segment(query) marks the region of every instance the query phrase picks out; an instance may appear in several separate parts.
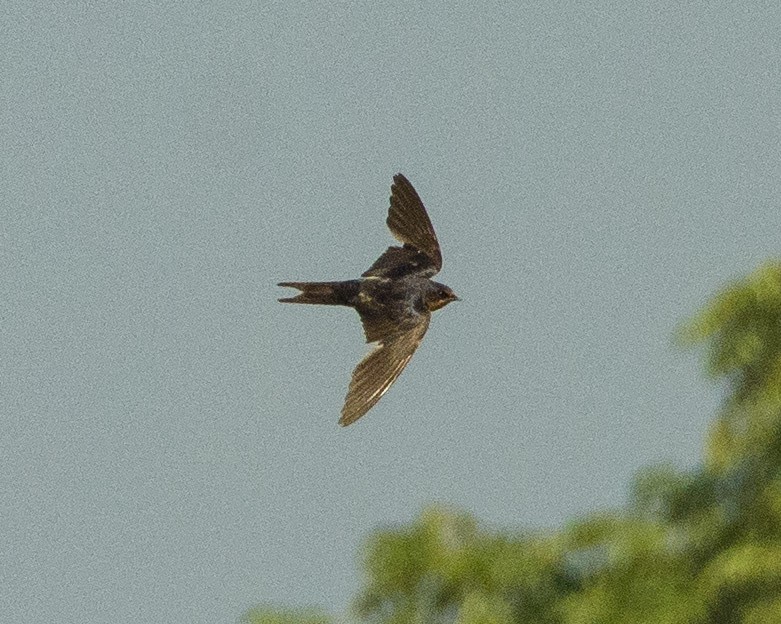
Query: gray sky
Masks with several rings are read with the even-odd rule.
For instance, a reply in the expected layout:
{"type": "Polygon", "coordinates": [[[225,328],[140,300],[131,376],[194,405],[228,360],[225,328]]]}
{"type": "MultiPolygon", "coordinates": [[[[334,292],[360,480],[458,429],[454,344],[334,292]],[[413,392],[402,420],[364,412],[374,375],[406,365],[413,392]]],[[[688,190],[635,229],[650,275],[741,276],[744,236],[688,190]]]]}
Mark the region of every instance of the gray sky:
{"type": "Polygon", "coordinates": [[[652,3],[646,8],[619,3],[428,3],[240,3],[5,3],[2,9],[3,88],[0,109],[0,334],[1,611],[12,622],[231,622],[254,603],[317,604],[341,613],[359,587],[359,548],[371,530],[412,519],[432,501],[468,510],[495,527],[557,527],[569,517],[623,504],[632,473],[654,461],[694,466],[721,391],[703,380],[697,355],[678,352],[670,340],[676,324],[700,308],[716,290],[779,251],[781,156],[781,9],[776,2],[652,3]],[[352,368],[366,351],[358,318],[348,309],[283,306],[276,281],[355,278],[393,241],[384,226],[391,176],[399,170],[411,178],[426,204],[444,249],[442,278],[465,300],[435,314],[428,336],[403,376],[373,411],[347,430],[336,424],[352,368]]]}

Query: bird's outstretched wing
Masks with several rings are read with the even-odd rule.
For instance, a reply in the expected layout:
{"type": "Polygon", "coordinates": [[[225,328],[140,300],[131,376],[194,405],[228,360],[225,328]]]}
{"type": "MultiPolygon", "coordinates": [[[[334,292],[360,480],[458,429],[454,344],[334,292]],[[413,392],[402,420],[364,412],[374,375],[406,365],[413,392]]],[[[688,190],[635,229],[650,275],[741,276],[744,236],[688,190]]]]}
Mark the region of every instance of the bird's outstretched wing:
{"type": "Polygon", "coordinates": [[[379,339],[379,345],[363,359],[354,370],[339,422],[343,427],[354,422],[372,408],[388,390],[407,365],[423,338],[429,326],[430,314],[421,314],[413,326],[405,330],[390,334],[379,339]]]}
{"type": "Polygon", "coordinates": [[[416,273],[430,277],[439,272],[442,266],[441,250],[433,227],[421,200],[411,183],[401,173],[394,176],[391,188],[390,205],[386,222],[389,229],[395,238],[405,245],[401,247],[389,247],[362,276],[366,277],[396,277],[416,273]]]}

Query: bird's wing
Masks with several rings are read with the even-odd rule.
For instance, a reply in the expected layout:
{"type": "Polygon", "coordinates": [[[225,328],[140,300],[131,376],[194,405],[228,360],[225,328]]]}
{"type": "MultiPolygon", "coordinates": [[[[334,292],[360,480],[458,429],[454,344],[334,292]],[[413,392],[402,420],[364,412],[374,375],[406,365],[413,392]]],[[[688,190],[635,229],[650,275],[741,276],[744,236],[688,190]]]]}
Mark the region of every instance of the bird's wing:
{"type": "Polygon", "coordinates": [[[421,314],[413,325],[408,329],[388,335],[380,339],[378,346],[363,359],[354,370],[339,422],[341,426],[347,426],[357,420],[373,407],[387,391],[407,365],[423,338],[429,326],[430,314],[421,314]]]}
{"type": "MultiPolygon", "coordinates": [[[[368,343],[374,342],[385,339],[401,331],[405,331],[405,318],[410,318],[406,315],[401,315],[398,310],[391,311],[387,310],[375,313],[365,310],[358,310],[367,342],[368,343]]],[[[411,319],[406,322],[416,326],[417,320],[413,323],[411,319]]],[[[412,312],[414,313],[417,318],[417,312],[412,312]]]]}
{"type": "Polygon", "coordinates": [[[375,277],[398,278],[413,274],[418,274],[425,277],[433,277],[438,271],[429,257],[411,246],[406,245],[403,247],[391,246],[377,259],[367,271],[363,273],[361,277],[375,277]]]}
{"type": "Polygon", "coordinates": [[[433,227],[421,200],[411,183],[401,173],[394,176],[391,188],[390,205],[386,222],[389,229],[395,238],[405,245],[401,247],[390,247],[362,276],[395,277],[412,273],[418,273],[430,277],[439,272],[442,266],[441,250],[433,227]]]}

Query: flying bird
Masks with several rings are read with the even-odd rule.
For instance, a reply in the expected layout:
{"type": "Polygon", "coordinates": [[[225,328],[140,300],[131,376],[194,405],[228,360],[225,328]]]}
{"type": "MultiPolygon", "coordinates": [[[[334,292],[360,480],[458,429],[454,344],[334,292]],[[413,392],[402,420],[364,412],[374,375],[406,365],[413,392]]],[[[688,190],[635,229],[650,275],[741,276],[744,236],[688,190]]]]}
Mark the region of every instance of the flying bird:
{"type": "Polygon", "coordinates": [[[376,347],[358,364],[353,373],[339,422],[343,427],[353,423],[370,410],[390,388],[409,362],[428,329],[431,313],[459,299],[449,287],[430,279],[442,269],[442,258],[439,243],[422,201],[410,182],[400,173],[393,178],[387,221],[388,229],[403,246],[390,246],[359,279],[327,282],[280,282],[278,286],[295,288],[302,292],[293,297],[278,299],[286,303],[340,305],[354,308],[360,316],[367,343],[377,343],[376,347]]]}

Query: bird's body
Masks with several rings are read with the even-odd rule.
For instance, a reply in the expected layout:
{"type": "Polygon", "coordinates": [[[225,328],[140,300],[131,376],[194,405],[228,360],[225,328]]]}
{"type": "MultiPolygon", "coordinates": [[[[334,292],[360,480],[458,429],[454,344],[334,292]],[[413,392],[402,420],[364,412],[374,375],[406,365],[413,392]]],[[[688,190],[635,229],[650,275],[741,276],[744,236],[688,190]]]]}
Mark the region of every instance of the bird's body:
{"type": "Polygon", "coordinates": [[[379,342],[378,346],[355,369],[340,420],[340,425],[348,425],[364,415],[386,392],[410,360],[428,328],[431,313],[457,299],[451,288],[429,279],[440,270],[442,262],[438,241],[421,201],[411,184],[400,174],[396,174],[391,190],[391,202],[387,223],[394,236],[403,243],[403,247],[389,247],[360,279],[330,282],[281,282],[280,286],[296,288],[302,292],[293,297],[280,299],[281,302],[347,306],[356,309],[362,321],[367,342],[379,342]]]}

